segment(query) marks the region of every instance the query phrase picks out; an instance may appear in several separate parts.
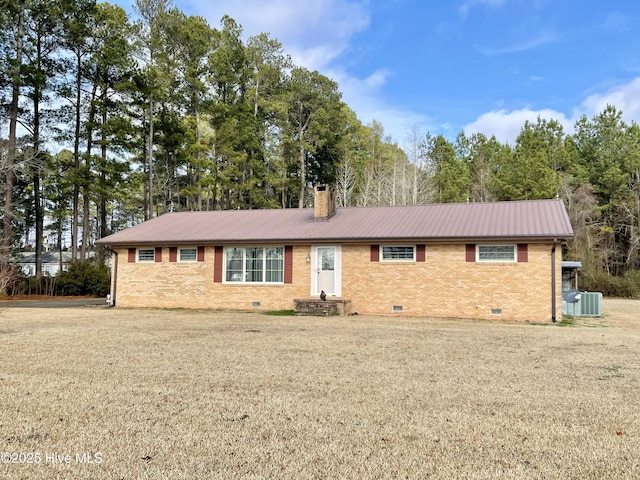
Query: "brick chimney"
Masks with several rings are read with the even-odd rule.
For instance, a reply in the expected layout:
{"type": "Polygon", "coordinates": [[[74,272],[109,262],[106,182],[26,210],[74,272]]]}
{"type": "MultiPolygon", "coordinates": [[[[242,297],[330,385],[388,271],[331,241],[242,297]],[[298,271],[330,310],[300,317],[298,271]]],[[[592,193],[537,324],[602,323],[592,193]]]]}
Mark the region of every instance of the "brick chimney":
{"type": "Polygon", "coordinates": [[[330,186],[326,185],[319,185],[315,187],[314,198],[314,218],[317,220],[326,220],[330,218],[335,214],[336,206],[336,197],[334,189],[330,186]]]}

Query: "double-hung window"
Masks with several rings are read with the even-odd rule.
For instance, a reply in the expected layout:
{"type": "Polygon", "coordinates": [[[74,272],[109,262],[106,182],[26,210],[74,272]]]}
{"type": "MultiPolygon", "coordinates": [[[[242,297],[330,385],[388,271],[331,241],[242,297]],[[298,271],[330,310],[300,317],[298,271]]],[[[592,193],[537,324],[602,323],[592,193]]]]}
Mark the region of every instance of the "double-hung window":
{"type": "Polygon", "coordinates": [[[155,260],[155,249],[151,248],[152,249],[138,249],[137,252],[137,261],[140,262],[154,262],[155,260]]]}
{"type": "Polygon", "coordinates": [[[282,283],[284,280],[284,247],[231,247],[225,249],[225,281],[235,283],[282,283]]]}
{"type": "Polygon", "coordinates": [[[197,248],[193,247],[189,247],[191,248],[181,248],[179,249],[179,253],[178,260],[181,262],[193,262],[197,261],[197,248]]]}
{"type": "Polygon", "coordinates": [[[477,262],[516,262],[516,245],[477,245],[477,262]]]}
{"type": "Polygon", "coordinates": [[[381,248],[381,261],[404,262],[411,262],[415,261],[415,245],[391,245],[387,246],[383,245],[381,248]]]}

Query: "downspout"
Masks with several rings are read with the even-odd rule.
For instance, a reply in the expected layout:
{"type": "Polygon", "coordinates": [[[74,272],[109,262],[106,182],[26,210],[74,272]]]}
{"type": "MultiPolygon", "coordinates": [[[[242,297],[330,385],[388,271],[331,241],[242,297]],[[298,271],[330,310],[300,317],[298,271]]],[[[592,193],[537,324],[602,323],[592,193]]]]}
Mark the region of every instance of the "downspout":
{"type": "Polygon", "coordinates": [[[552,315],[551,319],[553,323],[557,323],[556,314],[556,276],[555,259],[556,245],[554,240],[551,252],[551,297],[552,315]]]}
{"type": "Polygon", "coordinates": [[[115,259],[112,268],[113,279],[112,280],[111,296],[110,300],[109,307],[116,307],[116,293],[117,281],[118,259],[118,253],[114,250],[109,247],[104,247],[115,256],[115,259]]]}

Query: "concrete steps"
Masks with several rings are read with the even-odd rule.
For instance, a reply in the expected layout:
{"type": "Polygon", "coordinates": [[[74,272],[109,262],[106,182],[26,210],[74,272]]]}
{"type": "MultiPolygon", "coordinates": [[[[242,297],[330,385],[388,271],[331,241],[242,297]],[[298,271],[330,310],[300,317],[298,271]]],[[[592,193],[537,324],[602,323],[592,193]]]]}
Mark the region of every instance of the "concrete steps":
{"type": "Polygon", "coordinates": [[[350,313],[351,305],[351,300],[335,297],[330,297],[323,301],[322,299],[316,298],[294,299],[294,310],[297,315],[311,315],[322,316],[343,315],[347,315],[350,313]]]}

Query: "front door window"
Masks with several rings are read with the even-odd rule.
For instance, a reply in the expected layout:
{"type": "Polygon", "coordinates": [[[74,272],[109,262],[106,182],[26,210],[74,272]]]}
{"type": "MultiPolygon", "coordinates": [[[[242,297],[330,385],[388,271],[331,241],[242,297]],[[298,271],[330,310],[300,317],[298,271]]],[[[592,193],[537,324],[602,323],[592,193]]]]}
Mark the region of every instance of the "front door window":
{"type": "Polygon", "coordinates": [[[332,246],[323,246],[321,247],[317,247],[317,294],[319,295],[322,290],[328,295],[336,295],[336,247],[332,246]]]}

